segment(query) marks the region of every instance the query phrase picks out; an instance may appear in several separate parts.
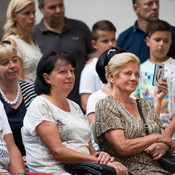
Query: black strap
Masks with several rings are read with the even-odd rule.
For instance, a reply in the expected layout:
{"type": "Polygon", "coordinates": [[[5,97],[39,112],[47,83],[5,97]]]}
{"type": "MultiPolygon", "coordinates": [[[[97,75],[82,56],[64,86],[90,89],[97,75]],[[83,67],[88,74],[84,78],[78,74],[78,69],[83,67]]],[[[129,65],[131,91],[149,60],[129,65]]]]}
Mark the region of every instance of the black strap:
{"type": "Polygon", "coordinates": [[[148,125],[146,123],[144,116],[142,112],[141,105],[140,107],[139,100],[141,99],[136,99],[138,109],[142,120],[143,121],[146,134],[149,135],[148,125]]]}

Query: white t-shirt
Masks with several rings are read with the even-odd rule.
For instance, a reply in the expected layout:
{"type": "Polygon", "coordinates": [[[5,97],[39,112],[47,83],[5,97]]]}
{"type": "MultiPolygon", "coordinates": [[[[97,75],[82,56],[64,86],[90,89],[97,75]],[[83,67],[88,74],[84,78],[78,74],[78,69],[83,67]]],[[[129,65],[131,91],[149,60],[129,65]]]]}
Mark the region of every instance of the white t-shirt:
{"type": "Polygon", "coordinates": [[[92,94],[93,93],[100,89],[101,89],[105,86],[104,85],[100,79],[96,71],[96,65],[98,58],[94,58],[89,64],[85,65],[85,66],[81,73],[80,81],[79,94],[88,93],[92,94]]]}
{"type": "Polygon", "coordinates": [[[90,134],[90,129],[80,108],[76,103],[72,101],[67,99],[71,110],[70,112],[66,112],[57,107],[45,98],[40,95],[33,100],[28,109],[24,118],[24,123],[23,130],[26,153],[27,162],[30,172],[36,172],[56,174],[69,174],[64,171],[64,164],[54,159],[51,153],[42,141],[36,131],[36,127],[43,121],[49,121],[57,124],[59,135],[62,141],[62,144],[66,147],[85,154],[90,154],[88,146],[89,146],[90,134]]]}
{"type": "Polygon", "coordinates": [[[98,101],[103,98],[107,96],[102,90],[98,90],[98,91],[90,95],[87,102],[86,115],[91,114],[89,113],[95,112],[95,107],[98,101]]]}
{"type": "Polygon", "coordinates": [[[11,35],[6,38],[7,39],[12,39],[16,42],[17,46],[16,48],[17,50],[17,55],[22,59],[23,67],[24,76],[24,80],[30,82],[34,82],[36,77],[36,72],[37,66],[39,61],[42,56],[42,52],[41,54],[39,47],[32,42],[31,44],[28,43],[19,38],[18,38],[13,35],[11,35]]]}
{"type": "Polygon", "coordinates": [[[4,135],[11,133],[12,133],[11,129],[8,122],[6,113],[5,112],[2,102],[0,102],[0,172],[8,173],[9,165],[9,156],[6,144],[4,140],[4,135]]]}
{"type": "MultiPolygon", "coordinates": [[[[107,96],[102,90],[99,90],[95,92],[89,96],[86,109],[86,116],[89,116],[87,115],[94,112],[95,114],[95,107],[98,101],[103,98],[107,96]]],[[[92,144],[94,148],[94,149],[98,151],[99,149],[98,143],[97,145],[94,140],[93,133],[91,136],[92,144]]]]}

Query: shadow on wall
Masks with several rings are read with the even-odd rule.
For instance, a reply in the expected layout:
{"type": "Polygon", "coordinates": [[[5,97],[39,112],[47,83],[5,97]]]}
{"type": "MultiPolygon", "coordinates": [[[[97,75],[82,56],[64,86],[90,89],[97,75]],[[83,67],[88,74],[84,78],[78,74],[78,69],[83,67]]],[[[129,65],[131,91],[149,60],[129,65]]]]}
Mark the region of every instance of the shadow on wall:
{"type": "Polygon", "coordinates": [[[11,0],[0,0],[0,40],[2,40],[2,37],[4,32],[3,28],[6,20],[6,13],[8,5],[10,1],[11,0]]]}

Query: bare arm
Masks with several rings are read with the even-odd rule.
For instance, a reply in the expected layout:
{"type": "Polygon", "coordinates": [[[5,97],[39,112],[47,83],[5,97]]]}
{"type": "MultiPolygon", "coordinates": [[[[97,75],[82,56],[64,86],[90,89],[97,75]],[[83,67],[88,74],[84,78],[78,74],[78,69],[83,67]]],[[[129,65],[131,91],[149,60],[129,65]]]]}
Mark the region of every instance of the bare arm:
{"type": "Polygon", "coordinates": [[[95,112],[93,112],[89,114],[88,114],[87,118],[88,116],[89,125],[92,125],[90,124],[95,122],[95,112]]]}
{"type": "Polygon", "coordinates": [[[42,140],[51,152],[54,158],[59,161],[66,164],[72,164],[84,162],[91,162],[98,163],[97,157],[93,155],[84,154],[70,149],[63,146],[58,132],[56,124],[51,122],[43,121],[42,123],[38,125],[36,129],[38,133],[42,140]]]}
{"type": "Polygon", "coordinates": [[[125,167],[121,164],[117,164],[111,160],[111,157],[107,155],[109,154],[103,152],[101,153],[96,153],[91,144],[90,142],[89,146],[90,152],[93,154],[95,153],[95,155],[91,155],[86,154],[75,151],[70,149],[63,146],[60,138],[59,135],[56,124],[52,122],[49,122],[45,121],[38,125],[36,129],[38,133],[42,140],[51,152],[53,156],[56,160],[60,161],[65,164],[74,164],[84,162],[90,162],[106,164],[115,168],[116,170],[116,172],[124,172],[124,174],[127,174],[127,168],[125,167]]]}
{"type": "MultiPolygon", "coordinates": [[[[128,175],[128,169],[121,163],[113,160],[115,159],[111,158],[111,161],[108,161],[107,165],[113,167],[116,171],[117,175],[118,174],[128,175]]],[[[96,151],[93,147],[91,143],[91,140],[89,144],[89,149],[92,151],[89,151],[93,154],[98,155],[101,153],[97,152],[96,151]]],[[[99,158],[99,162],[101,158],[100,159],[100,155],[98,158],[99,158]]]]}
{"type": "Polygon", "coordinates": [[[84,112],[85,114],[86,112],[86,108],[88,99],[91,94],[89,93],[84,93],[80,95],[81,101],[81,106],[84,112]]]}
{"type": "Polygon", "coordinates": [[[168,137],[165,135],[160,134],[156,134],[148,135],[143,137],[132,139],[126,139],[124,135],[124,131],[120,129],[115,129],[117,130],[110,130],[103,134],[105,138],[114,149],[116,153],[117,154],[123,157],[128,156],[134,155],[142,152],[146,150],[145,149],[151,145],[151,144],[156,143],[162,142],[168,144],[166,145],[170,145],[172,144],[172,140],[168,137]]]}
{"type": "Polygon", "coordinates": [[[92,143],[90,139],[89,143],[89,147],[90,153],[91,155],[95,155],[97,151],[94,149],[92,143]]]}
{"type": "Polygon", "coordinates": [[[172,137],[172,136],[175,131],[175,115],[172,120],[166,128],[165,131],[168,136],[172,137]]]}
{"type": "Polygon", "coordinates": [[[156,90],[154,96],[154,105],[156,113],[159,117],[160,113],[162,100],[164,97],[168,92],[168,90],[167,81],[164,77],[161,82],[159,82],[158,86],[157,84],[156,90]]]}
{"type": "Polygon", "coordinates": [[[13,135],[12,134],[8,134],[4,136],[4,139],[7,145],[8,153],[9,151],[10,162],[9,167],[10,173],[15,175],[16,174],[20,172],[25,172],[24,166],[21,154],[18,149],[16,145],[15,144],[13,137],[13,135]]]}
{"type": "Polygon", "coordinates": [[[149,146],[149,147],[145,149],[146,152],[152,156],[153,160],[157,160],[161,158],[169,149],[169,146],[163,143],[153,143],[153,144],[149,146]]]}
{"type": "MultiPolygon", "coordinates": [[[[160,81],[156,88],[156,90],[154,94],[154,105],[156,113],[158,116],[160,115],[161,103],[164,96],[168,93],[167,81],[164,77],[161,82],[160,81]]],[[[133,95],[138,99],[140,98],[140,95],[138,94],[133,95]]]]}
{"type": "MultiPolygon", "coordinates": [[[[146,147],[145,151],[152,156],[154,160],[158,160],[159,159],[168,151],[170,153],[172,153],[175,149],[175,144],[172,140],[171,146],[170,146],[166,144],[161,142],[159,143],[155,143],[151,145],[147,148],[146,147]]],[[[165,131],[164,130],[163,128],[162,131],[163,135],[167,135],[165,131]]]]}

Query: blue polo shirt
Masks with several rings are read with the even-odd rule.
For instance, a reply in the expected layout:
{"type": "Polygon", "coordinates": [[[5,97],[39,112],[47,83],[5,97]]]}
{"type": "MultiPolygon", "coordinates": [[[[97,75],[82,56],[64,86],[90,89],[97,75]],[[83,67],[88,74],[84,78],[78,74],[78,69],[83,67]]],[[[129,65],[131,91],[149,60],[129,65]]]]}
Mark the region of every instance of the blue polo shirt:
{"type": "MultiPolygon", "coordinates": [[[[141,62],[142,63],[148,59],[149,59],[150,55],[149,52],[149,48],[146,44],[145,37],[146,39],[147,33],[143,32],[138,26],[137,21],[136,21],[133,26],[132,26],[120,34],[117,41],[117,46],[128,51],[129,52],[133,53],[139,57],[141,62]]],[[[168,55],[170,57],[175,58],[175,27],[172,26],[172,43],[170,47],[170,49],[168,55]]]]}

